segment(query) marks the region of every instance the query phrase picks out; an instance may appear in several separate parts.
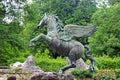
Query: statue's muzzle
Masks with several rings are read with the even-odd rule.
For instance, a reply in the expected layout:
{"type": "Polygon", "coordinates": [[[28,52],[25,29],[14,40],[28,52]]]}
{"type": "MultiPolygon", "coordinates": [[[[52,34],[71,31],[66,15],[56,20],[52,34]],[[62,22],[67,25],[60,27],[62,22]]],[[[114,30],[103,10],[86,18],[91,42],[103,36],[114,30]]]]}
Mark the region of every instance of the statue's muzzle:
{"type": "Polygon", "coordinates": [[[38,24],[37,29],[40,29],[40,26],[38,24]]]}

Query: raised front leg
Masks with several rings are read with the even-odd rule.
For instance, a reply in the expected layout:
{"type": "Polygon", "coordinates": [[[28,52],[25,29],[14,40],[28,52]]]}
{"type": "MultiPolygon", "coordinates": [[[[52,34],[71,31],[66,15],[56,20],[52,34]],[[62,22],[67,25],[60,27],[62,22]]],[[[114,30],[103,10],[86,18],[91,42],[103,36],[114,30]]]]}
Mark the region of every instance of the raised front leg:
{"type": "Polygon", "coordinates": [[[41,38],[41,34],[39,35],[34,38],[30,40],[29,46],[34,46],[35,45],[34,42],[35,42],[41,38]]]}
{"type": "Polygon", "coordinates": [[[34,46],[35,44],[33,43],[37,41],[41,38],[48,42],[50,42],[54,39],[52,37],[45,35],[42,33],[41,34],[30,40],[30,42],[29,46],[34,46]]]}

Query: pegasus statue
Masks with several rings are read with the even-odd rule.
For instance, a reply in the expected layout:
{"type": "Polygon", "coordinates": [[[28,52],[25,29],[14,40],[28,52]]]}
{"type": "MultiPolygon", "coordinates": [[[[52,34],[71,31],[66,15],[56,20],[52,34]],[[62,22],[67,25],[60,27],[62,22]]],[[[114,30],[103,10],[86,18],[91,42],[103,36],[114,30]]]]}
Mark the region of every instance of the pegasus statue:
{"type": "Polygon", "coordinates": [[[40,29],[46,25],[47,25],[47,33],[46,35],[42,33],[39,34],[39,35],[34,38],[30,40],[30,46],[34,46],[36,41],[37,41],[42,38],[47,42],[49,47],[56,53],[62,56],[68,57],[71,63],[70,64],[63,67],[59,70],[59,74],[63,74],[64,72],[65,71],[69,69],[70,68],[75,68],[76,66],[76,60],[79,60],[77,59],[82,58],[83,54],[87,57],[86,58],[90,60],[91,62],[91,64],[89,68],[90,71],[93,72],[95,67],[96,62],[94,58],[88,53],[90,53],[90,49],[89,46],[85,45],[84,45],[78,41],[74,40],[74,36],[75,37],[79,38],[88,37],[93,34],[96,30],[96,25],[90,26],[84,26],[69,24],[64,26],[62,22],[59,18],[59,17],[53,14],[47,14],[45,13],[42,19],[38,25],[37,28],[40,29]]]}

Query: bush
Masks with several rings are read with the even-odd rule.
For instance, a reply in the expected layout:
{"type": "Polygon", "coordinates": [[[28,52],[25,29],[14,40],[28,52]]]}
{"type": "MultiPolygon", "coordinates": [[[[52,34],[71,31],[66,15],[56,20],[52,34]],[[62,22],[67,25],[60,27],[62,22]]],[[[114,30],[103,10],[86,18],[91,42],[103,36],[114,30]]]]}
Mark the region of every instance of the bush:
{"type": "MultiPolygon", "coordinates": [[[[21,52],[23,51],[20,52],[19,50],[15,50],[17,51],[12,53],[13,54],[12,57],[11,56],[8,60],[7,58],[7,66],[8,66],[13,63],[17,62],[17,61],[22,63],[26,60],[29,55],[32,55],[28,52],[30,51],[21,52]]],[[[12,49],[12,51],[13,51],[13,50],[12,49]]]]}
{"type": "Polygon", "coordinates": [[[117,78],[120,78],[120,69],[116,69],[114,70],[117,75],[117,78]]]}
{"type": "Polygon", "coordinates": [[[66,60],[60,57],[59,57],[55,59],[51,58],[48,54],[49,54],[49,50],[46,49],[44,53],[36,53],[35,56],[36,65],[37,65],[44,71],[53,71],[58,72],[60,68],[66,65],[66,60]]]}
{"type": "Polygon", "coordinates": [[[102,57],[95,58],[96,60],[97,66],[100,70],[103,69],[114,69],[112,70],[116,69],[119,69],[120,63],[119,65],[120,61],[120,58],[119,57],[113,58],[107,57],[106,56],[102,57]]]}
{"type": "Polygon", "coordinates": [[[119,80],[120,76],[120,69],[111,70],[109,69],[105,69],[93,72],[94,73],[90,73],[89,70],[85,70],[77,69],[75,70],[73,70],[72,73],[75,77],[79,80],[87,78],[91,78],[91,80],[119,80]]]}
{"type": "Polygon", "coordinates": [[[104,69],[106,70],[101,70],[99,73],[94,76],[94,80],[116,80],[117,78],[116,79],[116,75],[115,71],[111,70],[108,70],[104,69]]]}
{"type": "Polygon", "coordinates": [[[97,12],[96,10],[96,14],[95,12],[92,18],[94,24],[95,22],[98,25],[97,30],[93,36],[89,37],[89,42],[92,49],[93,54],[98,55],[103,55],[105,54],[111,56],[109,57],[113,57],[120,56],[120,34],[119,36],[120,28],[120,14],[119,16],[120,10],[120,4],[112,6],[109,8],[104,8],[106,7],[100,8],[97,12]]]}
{"type": "Polygon", "coordinates": [[[90,73],[90,71],[89,70],[79,69],[75,69],[77,70],[73,70],[72,73],[76,78],[92,78],[92,75],[94,74],[90,73]]]}

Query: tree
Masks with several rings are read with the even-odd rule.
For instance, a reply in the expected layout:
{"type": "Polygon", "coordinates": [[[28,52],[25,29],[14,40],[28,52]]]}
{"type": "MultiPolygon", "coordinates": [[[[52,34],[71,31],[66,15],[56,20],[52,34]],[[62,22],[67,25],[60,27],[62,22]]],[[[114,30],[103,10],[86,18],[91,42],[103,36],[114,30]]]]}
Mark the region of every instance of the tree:
{"type": "Polygon", "coordinates": [[[25,10],[23,10],[26,4],[25,0],[2,0],[1,2],[4,7],[5,13],[5,18],[4,16],[3,21],[9,24],[14,21],[17,20],[18,21],[20,26],[23,26],[24,16],[25,16],[24,11],[25,10]]]}
{"type": "Polygon", "coordinates": [[[120,28],[120,14],[119,16],[120,8],[120,4],[112,6],[110,8],[106,8],[104,7],[100,9],[93,15],[92,19],[94,23],[97,23],[98,27],[96,33],[91,37],[89,39],[90,46],[91,46],[93,50],[92,50],[94,54],[99,55],[107,55],[112,57],[120,55],[120,34],[119,36],[120,28]]]}
{"type": "Polygon", "coordinates": [[[77,24],[75,23],[80,24],[84,24],[84,22],[90,22],[90,19],[92,15],[96,10],[97,9],[95,0],[88,0],[90,1],[86,0],[50,0],[44,1],[40,0],[36,2],[42,5],[40,5],[41,7],[41,13],[45,13],[45,12],[49,13],[53,13],[58,15],[60,18],[61,19],[62,19],[65,24],[72,23],[77,24]]]}
{"type": "Polygon", "coordinates": [[[0,65],[9,65],[8,62],[8,61],[17,57],[20,57],[21,54],[19,53],[22,52],[24,50],[24,46],[23,42],[19,36],[19,34],[23,28],[24,27],[20,27],[18,22],[16,21],[12,22],[9,24],[5,24],[3,21],[3,19],[5,16],[6,11],[2,4],[0,4],[0,46],[1,44],[0,49],[0,65]]]}
{"type": "Polygon", "coordinates": [[[111,5],[115,5],[120,3],[120,1],[118,0],[109,0],[109,4],[111,5]]]}
{"type": "Polygon", "coordinates": [[[85,24],[90,23],[91,17],[93,13],[97,10],[96,5],[96,4],[95,0],[81,0],[79,4],[79,7],[78,5],[76,9],[75,9],[73,14],[72,14],[74,18],[74,22],[78,23],[76,24],[87,25],[85,24]]]}

